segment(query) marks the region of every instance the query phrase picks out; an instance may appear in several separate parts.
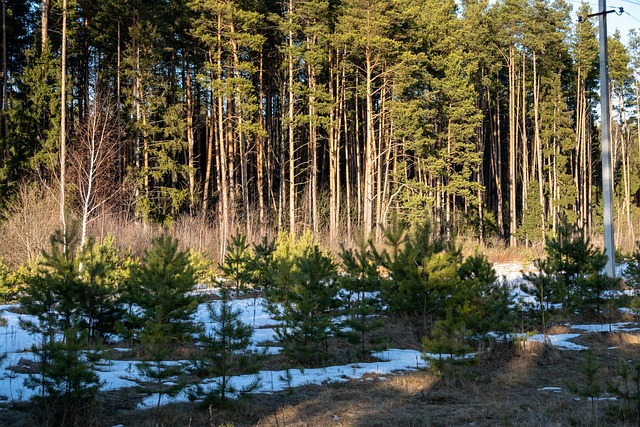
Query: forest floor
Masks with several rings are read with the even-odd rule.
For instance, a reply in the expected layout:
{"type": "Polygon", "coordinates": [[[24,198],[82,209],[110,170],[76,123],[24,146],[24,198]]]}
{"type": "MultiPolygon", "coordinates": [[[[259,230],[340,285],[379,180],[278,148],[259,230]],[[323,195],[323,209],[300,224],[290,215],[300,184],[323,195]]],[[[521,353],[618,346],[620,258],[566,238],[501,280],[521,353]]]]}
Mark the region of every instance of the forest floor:
{"type": "MultiPolygon", "coordinates": [[[[157,409],[139,409],[138,404],[146,397],[130,387],[101,393],[98,405],[76,425],[108,427],[119,426],[354,426],[539,426],[638,425],[623,398],[607,392],[607,384],[623,384],[618,371],[622,360],[633,366],[640,364],[640,334],[632,328],[616,332],[590,332],[565,326],[552,328],[550,334],[574,333],[578,336],[570,341],[592,350],[598,370],[593,383],[600,388],[594,401],[579,394],[588,384],[585,368],[585,351],[561,349],[552,345],[529,341],[523,346],[499,346],[484,353],[475,364],[468,366],[451,366],[439,372],[423,369],[383,375],[371,374],[349,381],[297,387],[280,392],[250,394],[238,400],[232,400],[223,408],[183,402],[164,405],[157,409]]],[[[13,406],[6,404],[0,410],[0,426],[42,425],[45,420],[37,416],[27,402],[13,406]]]]}

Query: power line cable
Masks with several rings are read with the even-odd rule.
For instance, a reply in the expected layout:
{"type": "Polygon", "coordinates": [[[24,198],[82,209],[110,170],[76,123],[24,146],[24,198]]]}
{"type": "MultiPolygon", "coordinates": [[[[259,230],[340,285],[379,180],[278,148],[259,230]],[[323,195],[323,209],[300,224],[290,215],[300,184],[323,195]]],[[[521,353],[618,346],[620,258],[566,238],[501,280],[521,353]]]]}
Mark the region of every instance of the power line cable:
{"type": "Polygon", "coordinates": [[[640,20],[635,17],[628,12],[626,10],[624,13],[630,16],[631,18],[640,23],[640,20]]]}

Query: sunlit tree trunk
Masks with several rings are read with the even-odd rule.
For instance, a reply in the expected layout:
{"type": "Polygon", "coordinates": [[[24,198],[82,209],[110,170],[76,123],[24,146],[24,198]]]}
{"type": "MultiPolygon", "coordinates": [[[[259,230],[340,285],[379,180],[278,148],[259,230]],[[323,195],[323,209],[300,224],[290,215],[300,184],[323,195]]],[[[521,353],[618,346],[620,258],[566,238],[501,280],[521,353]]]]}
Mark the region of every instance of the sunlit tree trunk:
{"type": "Polygon", "coordinates": [[[264,228],[266,224],[265,209],[265,200],[268,196],[266,193],[264,173],[265,165],[265,158],[264,139],[263,135],[266,131],[265,126],[264,108],[265,108],[264,76],[263,51],[260,52],[259,77],[259,86],[258,101],[259,105],[258,114],[260,129],[256,136],[256,169],[257,191],[259,215],[260,233],[264,233],[264,228]]]}
{"type": "Polygon", "coordinates": [[[328,138],[329,136],[329,228],[330,242],[335,242],[338,234],[339,192],[340,185],[338,165],[340,161],[339,150],[339,145],[340,125],[339,121],[340,115],[340,102],[337,101],[337,93],[339,93],[339,73],[337,69],[337,53],[335,56],[332,51],[329,58],[329,68],[330,78],[329,85],[330,97],[333,103],[330,113],[330,120],[328,138]]]}
{"type": "Polygon", "coordinates": [[[523,51],[522,58],[522,89],[521,94],[522,98],[521,103],[521,124],[522,156],[522,212],[525,212],[527,208],[527,204],[529,184],[530,175],[529,160],[529,142],[527,136],[527,127],[526,120],[527,114],[526,89],[526,56],[523,51]]]}
{"type": "Polygon", "coordinates": [[[374,60],[371,46],[367,45],[367,51],[365,52],[366,90],[366,108],[365,131],[364,170],[363,213],[363,229],[364,235],[369,235],[372,230],[373,213],[374,171],[376,152],[375,142],[373,94],[373,78],[374,60]]]}
{"type": "Polygon", "coordinates": [[[66,78],[67,68],[66,70],[67,43],[66,39],[67,35],[67,0],[63,0],[62,7],[62,36],[61,59],[61,102],[60,107],[61,111],[60,126],[60,217],[62,225],[64,250],[66,251],[68,242],[67,241],[66,202],[66,148],[66,94],[67,87],[66,84],[66,78]]]}
{"type": "Polygon", "coordinates": [[[9,147],[6,140],[8,133],[8,122],[6,118],[7,102],[7,89],[8,85],[7,68],[7,51],[6,28],[6,15],[7,13],[6,0],[2,0],[2,46],[3,50],[2,65],[3,76],[2,83],[2,99],[1,103],[0,130],[0,140],[2,141],[2,145],[0,145],[0,169],[4,166],[5,161],[9,159],[10,154],[9,147]]]}
{"type": "MultiPolygon", "coordinates": [[[[48,40],[48,24],[50,4],[50,0],[42,0],[41,3],[41,52],[45,51],[48,40]]],[[[67,9],[64,7],[63,5],[63,9],[67,9]]]]}
{"type": "Polygon", "coordinates": [[[537,73],[537,67],[536,54],[534,50],[533,55],[533,80],[534,114],[534,150],[536,155],[538,187],[539,193],[539,199],[541,207],[541,226],[543,242],[546,242],[546,208],[544,192],[543,152],[542,151],[542,145],[540,135],[539,110],[539,77],[537,73]]]}
{"type": "Polygon", "coordinates": [[[228,235],[229,219],[230,219],[229,204],[228,166],[227,145],[225,135],[224,117],[225,117],[223,79],[222,34],[222,15],[218,12],[217,19],[217,45],[216,66],[217,94],[216,92],[217,110],[216,112],[218,137],[217,139],[218,147],[218,172],[220,184],[219,189],[220,198],[219,207],[219,215],[221,219],[220,236],[220,253],[222,258],[228,235]]]}
{"type": "Polygon", "coordinates": [[[192,90],[191,71],[189,61],[189,53],[187,49],[185,61],[185,69],[186,103],[187,110],[186,108],[187,136],[187,145],[188,150],[187,155],[190,200],[190,207],[192,212],[194,212],[195,206],[196,167],[195,160],[194,144],[195,144],[193,119],[194,115],[194,104],[192,90]]]}
{"type": "Polygon", "coordinates": [[[510,214],[509,225],[509,245],[514,248],[517,244],[516,237],[517,214],[516,199],[517,185],[516,162],[516,151],[517,129],[515,104],[516,90],[516,86],[515,82],[516,78],[515,61],[515,47],[512,42],[510,46],[509,57],[509,210],[510,214]]]}

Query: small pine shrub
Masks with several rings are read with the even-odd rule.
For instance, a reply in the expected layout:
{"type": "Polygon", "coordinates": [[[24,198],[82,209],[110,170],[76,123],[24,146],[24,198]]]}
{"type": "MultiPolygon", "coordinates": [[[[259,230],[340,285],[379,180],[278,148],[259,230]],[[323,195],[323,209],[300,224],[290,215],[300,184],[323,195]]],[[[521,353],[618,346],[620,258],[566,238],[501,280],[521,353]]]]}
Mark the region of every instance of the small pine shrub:
{"type": "Polygon", "coordinates": [[[336,268],[332,259],[321,252],[317,245],[311,245],[298,255],[293,252],[279,252],[288,256],[275,256],[271,284],[265,291],[267,309],[279,323],[276,332],[286,354],[297,363],[319,363],[329,357],[328,340],[335,332],[334,315],[340,304],[337,298],[339,290],[336,279],[336,268]]]}
{"type": "Polygon", "coordinates": [[[619,411],[617,413],[627,419],[634,419],[640,424],[640,364],[635,364],[631,368],[626,360],[621,360],[617,372],[617,377],[616,381],[607,381],[607,391],[620,399],[619,411]]]}
{"type": "Polygon", "coordinates": [[[382,302],[393,314],[414,316],[422,320],[423,333],[427,333],[434,321],[444,316],[443,299],[447,297],[458,282],[457,265],[462,261],[459,250],[441,240],[433,238],[430,222],[413,225],[413,230],[409,231],[408,225],[394,218],[389,227],[384,228],[383,235],[387,248],[380,252],[373,251],[374,262],[389,273],[381,283],[380,296],[382,302]]]}
{"type": "Polygon", "coordinates": [[[523,287],[524,291],[537,298],[541,315],[542,316],[550,303],[560,304],[565,315],[577,312],[584,314],[589,311],[600,314],[604,305],[606,291],[618,287],[618,281],[607,277],[603,272],[607,259],[603,250],[595,248],[581,230],[563,218],[558,226],[557,235],[548,239],[545,246],[546,260],[535,260],[539,273],[525,274],[524,278],[532,285],[523,287]]]}
{"type": "Polygon", "coordinates": [[[602,367],[598,364],[592,351],[588,350],[585,355],[580,371],[584,376],[584,385],[581,387],[572,382],[567,384],[568,389],[579,396],[589,399],[591,404],[591,415],[594,425],[598,425],[597,418],[597,398],[600,397],[604,390],[597,378],[597,374],[602,367]]]}
{"type": "Polygon", "coordinates": [[[135,304],[141,309],[141,313],[131,312],[128,318],[130,327],[134,328],[134,332],[142,330],[147,324],[161,323],[166,330],[167,345],[172,345],[189,339],[191,333],[196,332],[198,328],[194,325],[191,317],[195,313],[200,299],[192,293],[196,283],[196,273],[190,262],[187,252],[178,250],[178,242],[166,234],[154,240],[152,246],[145,254],[138,269],[132,275],[133,284],[127,291],[131,293],[125,296],[125,300],[135,304]]]}
{"type": "Polygon", "coordinates": [[[381,328],[384,324],[378,316],[381,309],[379,294],[381,279],[370,248],[371,242],[365,242],[362,238],[356,248],[347,250],[343,246],[340,255],[346,273],[340,277],[338,282],[344,293],[345,308],[343,313],[346,317],[342,324],[342,333],[352,345],[356,346],[360,355],[367,355],[373,349],[379,349],[384,341],[382,337],[374,335],[375,331],[381,328]]]}
{"type": "Polygon", "coordinates": [[[202,398],[207,403],[212,404],[218,402],[224,404],[229,394],[233,394],[237,392],[245,393],[254,389],[259,385],[257,381],[238,391],[230,381],[233,376],[258,372],[264,353],[250,349],[253,328],[240,320],[241,311],[233,309],[230,302],[230,292],[228,288],[223,288],[221,300],[208,303],[209,317],[213,325],[211,329],[200,334],[199,341],[200,349],[194,362],[195,371],[201,376],[211,376],[219,378],[214,390],[206,392],[201,387],[197,387],[192,397],[202,398]]]}
{"type": "Polygon", "coordinates": [[[237,232],[227,243],[223,264],[220,267],[224,277],[232,283],[235,289],[236,297],[238,297],[241,291],[244,291],[252,278],[252,269],[251,263],[253,258],[245,236],[237,232]]]}

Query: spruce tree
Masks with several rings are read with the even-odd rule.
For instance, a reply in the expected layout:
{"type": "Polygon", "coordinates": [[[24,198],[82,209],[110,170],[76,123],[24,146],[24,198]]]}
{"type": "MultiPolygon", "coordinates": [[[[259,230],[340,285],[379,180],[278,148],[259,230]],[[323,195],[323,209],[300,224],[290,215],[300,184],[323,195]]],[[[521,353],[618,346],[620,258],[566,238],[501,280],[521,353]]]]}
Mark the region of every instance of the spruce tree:
{"type": "Polygon", "coordinates": [[[564,216],[558,226],[557,235],[548,239],[545,246],[546,260],[536,260],[534,264],[538,267],[539,273],[524,274],[523,278],[533,284],[533,288],[523,287],[524,291],[537,298],[540,305],[541,314],[549,303],[561,303],[566,314],[577,311],[583,314],[590,309],[599,314],[605,301],[605,291],[618,286],[617,280],[608,278],[603,271],[606,261],[604,251],[593,246],[582,230],[578,230],[576,226],[569,223],[564,216]]]}
{"type": "Polygon", "coordinates": [[[251,263],[252,277],[252,281],[258,288],[258,290],[263,291],[270,285],[273,272],[272,271],[274,259],[274,254],[276,250],[276,245],[274,240],[270,240],[266,235],[261,242],[253,245],[253,251],[254,255],[251,263]]]}
{"type": "Polygon", "coordinates": [[[146,391],[158,393],[157,407],[159,409],[164,395],[174,396],[184,388],[185,384],[180,378],[183,368],[181,364],[168,361],[178,346],[186,341],[199,328],[192,322],[192,316],[197,309],[199,298],[190,293],[196,284],[196,273],[190,262],[188,252],[178,250],[178,241],[165,234],[153,240],[152,246],[146,253],[137,272],[137,281],[130,290],[130,301],[139,306],[142,311],[139,316],[132,312],[134,318],[130,320],[132,326],[138,330],[138,338],[143,350],[144,362],[138,366],[139,371],[153,383],[146,391]]]}
{"type": "Polygon", "coordinates": [[[82,291],[82,283],[78,274],[77,257],[74,256],[73,246],[75,242],[75,229],[71,228],[67,236],[63,237],[62,232],[58,231],[51,236],[51,253],[43,252],[39,270],[33,277],[28,278],[25,294],[21,299],[21,304],[26,313],[36,316],[38,323],[33,325],[35,328],[63,330],[76,326],[79,319],[79,310],[82,291]],[[63,242],[67,243],[66,250],[63,242]]]}
{"type": "Polygon", "coordinates": [[[507,284],[498,281],[492,265],[484,255],[476,254],[467,257],[458,269],[458,275],[460,279],[459,285],[454,289],[446,303],[458,314],[458,319],[465,321],[465,326],[472,334],[472,338],[486,339],[490,332],[500,333],[504,336],[508,333],[514,331],[515,319],[513,308],[513,298],[507,284]]]}
{"type": "Polygon", "coordinates": [[[539,272],[527,273],[523,273],[523,277],[528,283],[521,286],[521,290],[526,294],[531,296],[536,300],[537,304],[536,308],[539,315],[539,323],[544,335],[546,336],[546,327],[548,320],[549,302],[554,300],[555,290],[554,281],[551,268],[549,264],[546,260],[538,259],[533,262],[539,272]]]}
{"type": "Polygon", "coordinates": [[[93,364],[86,352],[88,346],[87,335],[75,328],[68,328],[62,331],[47,330],[42,336],[42,340],[39,345],[33,346],[32,351],[40,363],[40,370],[29,375],[25,382],[27,388],[40,391],[36,398],[45,412],[53,412],[61,417],[60,425],[65,425],[76,421],[69,418],[89,410],[95,402],[101,384],[98,376],[93,370],[93,364]]]}
{"type": "Polygon", "coordinates": [[[408,226],[395,218],[389,226],[383,229],[383,236],[389,248],[373,255],[376,263],[386,269],[389,274],[382,284],[380,294],[382,302],[395,314],[418,316],[421,320],[423,332],[427,331],[433,319],[444,315],[444,300],[459,280],[456,273],[457,264],[462,260],[459,250],[440,239],[433,239],[431,224],[426,220],[413,226],[411,231],[408,226]]]}
{"type": "Polygon", "coordinates": [[[465,355],[472,351],[466,337],[471,333],[466,327],[464,322],[457,318],[452,309],[449,309],[444,318],[436,322],[432,332],[429,336],[424,337],[422,342],[423,358],[431,363],[431,365],[442,372],[448,366],[453,367],[457,364],[462,364],[466,363],[465,355]]]}

